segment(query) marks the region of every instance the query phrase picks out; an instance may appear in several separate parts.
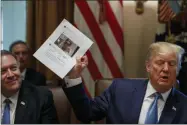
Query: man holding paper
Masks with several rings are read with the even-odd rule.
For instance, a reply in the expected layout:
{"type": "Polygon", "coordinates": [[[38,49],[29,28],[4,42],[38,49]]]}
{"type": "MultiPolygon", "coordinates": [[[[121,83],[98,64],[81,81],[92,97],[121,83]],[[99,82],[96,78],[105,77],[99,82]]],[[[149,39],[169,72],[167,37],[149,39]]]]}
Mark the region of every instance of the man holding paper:
{"type": "Polygon", "coordinates": [[[69,72],[67,77],[64,78],[66,82],[63,86],[64,91],[72,105],[78,119],[83,122],[86,123],[103,119],[106,116],[106,123],[135,124],[153,124],[157,123],[164,124],[187,124],[187,97],[172,87],[176,82],[176,77],[180,69],[181,63],[181,58],[184,52],[184,49],[174,44],[163,42],[158,42],[150,45],[145,63],[146,67],[149,77],[149,79],[145,80],[119,79],[115,79],[109,88],[104,91],[101,95],[93,99],[89,99],[86,95],[85,91],[82,84],[81,75],[82,70],[88,65],[88,60],[86,56],[78,59],[76,64],[73,69],[69,72]]]}

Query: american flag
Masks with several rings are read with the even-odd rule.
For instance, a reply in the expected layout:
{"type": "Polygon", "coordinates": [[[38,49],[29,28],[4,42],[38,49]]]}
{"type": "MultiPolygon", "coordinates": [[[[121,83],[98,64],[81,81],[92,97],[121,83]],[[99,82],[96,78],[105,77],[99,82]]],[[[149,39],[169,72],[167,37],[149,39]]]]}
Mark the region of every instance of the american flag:
{"type": "Polygon", "coordinates": [[[120,78],[124,77],[124,53],[123,20],[123,7],[122,0],[117,1],[101,0],[90,1],[82,0],[75,0],[74,17],[74,22],[76,27],[87,36],[91,39],[92,39],[94,43],[90,49],[88,50],[86,54],[88,57],[89,64],[82,74],[84,84],[87,91],[90,95],[92,97],[94,96],[95,88],[94,90],[95,86],[94,81],[98,79],[107,78],[120,78]]]}
{"type": "Polygon", "coordinates": [[[168,0],[159,0],[158,15],[159,22],[165,23],[171,20],[175,15],[176,14],[172,9],[170,5],[168,0]]]}

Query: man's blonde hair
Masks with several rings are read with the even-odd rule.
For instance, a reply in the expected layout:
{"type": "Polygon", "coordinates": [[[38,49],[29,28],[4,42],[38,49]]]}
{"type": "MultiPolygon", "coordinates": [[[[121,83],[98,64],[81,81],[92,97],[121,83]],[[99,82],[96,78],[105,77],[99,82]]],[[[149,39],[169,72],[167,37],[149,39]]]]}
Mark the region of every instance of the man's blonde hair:
{"type": "Polygon", "coordinates": [[[154,42],[156,43],[152,43],[148,49],[147,55],[146,57],[146,61],[150,60],[152,57],[159,53],[165,52],[170,53],[174,52],[175,53],[178,60],[176,61],[178,62],[177,69],[177,74],[178,72],[179,71],[181,67],[182,57],[185,52],[185,50],[181,47],[175,44],[170,43],[166,42],[154,42]]]}

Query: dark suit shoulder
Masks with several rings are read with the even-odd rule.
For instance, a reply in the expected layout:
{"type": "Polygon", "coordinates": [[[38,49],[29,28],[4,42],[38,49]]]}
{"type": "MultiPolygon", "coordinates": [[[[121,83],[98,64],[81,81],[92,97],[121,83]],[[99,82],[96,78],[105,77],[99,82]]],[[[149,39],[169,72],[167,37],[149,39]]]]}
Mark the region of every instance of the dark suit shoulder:
{"type": "Polygon", "coordinates": [[[37,86],[33,85],[30,81],[25,80],[21,83],[23,84],[23,89],[27,89],[27,90],[35,95],[42,96],[46,95],[47,94],[52,94],[52,92],[48,89],[44,87],[37,86]]]}
{"type": "Polygon", "coordinates": [[[21,88],[21,92],[20,95],[26,97],[24,96],[28,95],[26,96],[32,100],[37,102],[38,106],[42,107],[49,104],[46,103],[54,103],[52,92],[47,88],[40,86],[36,86],[32,84],[31,84],[27,81],[24,80],[22,83],[23,84],[21,88]]]}
{"type": "Polygon", "coordinates": [[[20,100],[19,102],[23,100],[27,103],[28,109],[31,113],[29,114],[34,115],[35,115],[34,120],[35,121],[32,121],[28,122],[30,119],[26,122],[29,123],[34,123],[45,124],[49,124],[53,123],[54,124],[58,123],[58,120],[56,111],[54,103],[53,96],[51,91],[44,87],[36,86],[32,84],[31,84],[27,81],[24,80],[22,83],[21,90],[20,88],[19,100],[20,100]]]}
{"type": "Polygon", "coordinates": [[[187,118],[186,120],[187,112],[187,96],[183,94],[183,93],[178,90],[174,89],[174,94],[175,92],[174,97],[175,100],[176,98],[176,102],[178,109],[177,107],[177,112],[174,122],[176,124],[187,124],[187,118]]]}
{"type": "Polygon", "coordinates": [[[31,82],[32,82],[32,84],[39,86],[45,86],[46,84],[46,78],[44,74],[43,76],[43,74],[39,72],[34,69],[30,68],[27,68],[26,73],[25,80],[27,80],[31,82]]]}
{"type": "MultiPolygon", "coordinates": [[[[175,92],[175,96],[176,96],[178,100],[176,101],[179,101],[184,104],[187,105],[187,96],[178,90],[176,89],[174,90],[175,92]]],[[[186,107],[186,106],[185,105],[185,107],[186,107]]]]}
{"type": "Polygon", "coordinates": [[[45,77],[42,73],[39,72],[34,69],[30,68],[27,68],[27,73],[30,74],[34,74],[45,77]]]}
{"type": "Polygon", "coordinates": [[[27,68],[27,72],[32,73],[37,73],[35,72],[39,73],[34,69],[30,68],[27,68]]]}
{"type": "Polygon", "coordinates": [[[133,78],[115,78],[117,79],[112,80],[117,82],[120,83],[124,83],[122,84],[128,83],[126,84],[133,83],[131,84],[143,83],[144,85],[145,81],[148,81],[148,79],[144,78],[146,79],[141,78],[143,79],[133,78]]]}
{"type": "Polygon", "coordinates": [[[118,79],[114,79],[112,83],[113,85],[114,83],[113,87],[114,85],[117,89],[118,90],[120,88],[126,90],[130,90],[136,88],[143,87],[148,83],[148,79],[136,79],[122,78],[116,78],[118,79]]]}

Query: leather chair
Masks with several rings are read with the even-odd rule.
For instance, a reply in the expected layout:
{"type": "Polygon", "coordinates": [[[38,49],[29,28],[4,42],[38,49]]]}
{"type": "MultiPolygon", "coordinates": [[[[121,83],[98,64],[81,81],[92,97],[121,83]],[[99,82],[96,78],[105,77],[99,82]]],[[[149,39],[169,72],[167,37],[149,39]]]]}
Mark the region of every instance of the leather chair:
{"type": "Polygon", "coordinates": [[[48,89],[51,90],[51,91],[53,95],[54,103],[56,108],[59,121],[60,124],[75,124],[80,123],[77,119],[74,113],[70,103],[69,102],[62,88],[60,87],[62,86],[47,86],[48,89]]]}
{"type": "Polygon", "coordinates": [[[95,96],[97,96],[101,95],[101,94],[104,90],[110,86],[113,80],[113,78],[104,78],[102,79],[96,80],[95,83],[95,96]]]}
{"type": "MultiPolygon", "coordinates": [[[[104,78],[102,79],[96,80],[95,83],[95,96],[98,96],[102,94],[102,92],[112,84],[113,78],[104,78]]],[[[97,124],[105,124],[106,122],[105,123],[105,118],[101,120],[94,122],[97,124]]]]}

